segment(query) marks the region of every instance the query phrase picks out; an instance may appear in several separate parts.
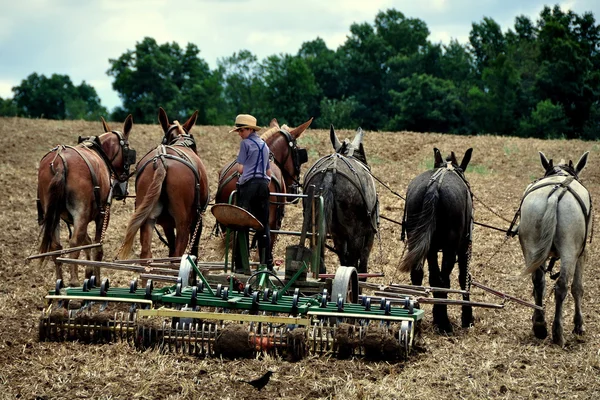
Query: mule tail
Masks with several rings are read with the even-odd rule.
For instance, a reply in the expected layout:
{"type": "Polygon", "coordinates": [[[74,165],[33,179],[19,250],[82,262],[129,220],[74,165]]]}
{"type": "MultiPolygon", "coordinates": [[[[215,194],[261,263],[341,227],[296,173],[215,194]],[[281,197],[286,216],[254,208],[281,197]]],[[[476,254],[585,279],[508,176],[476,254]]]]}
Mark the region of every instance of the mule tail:
{"type": "Polygon", "coordinates": [[[118,253],[117,258],[120,259],[125,259],[129,257],[132,248],[136,233],[140,228],[149,218],[152,211],[159,200],[162,190],[162,186],[166,176],[166,169],[161,161],[155,163],[156,167],[154,173],[152,181],[146,193],[142,202],[139,207],[137,207],[128,224],[125,235],[124,241],[118,253]]]}
{"type": "Polygon", "coordinates": [[[432,184],[427,190],[423,199],[423,206],[421,212],[411,220],[407,220],[407,231],[408,235],[407,242],[407,250],[401,262],[399,267],[402,272],[408,272],[417,266],[423,263],[426,258],[430,248],[433,235],[436,229],[436,222],[437,206],[439,198],[439,192],[437,184],[432,184]]]}
{"type": "Polygon", "coordinates": [[[330,227],[332,226],[332,222],[334,209],[334,196],[333,189],[335,181],[334,173],[330,171],[326,171],[322,182],[321,183],[321,187],[326,189],[321,194],[323,198],[323,211],[325,227],[325,232],[330,232],[330,227]]]}
{"type": "Polygon", "coordinates": [[[39,253],[44,253],[49,252],[54,240],[54,235],[59,225],[62,213],[65,209],[66,203],[66,169],[63,167],[60,173],[56,173],[51,180],[48,189],[47,209],[43,211],[44,215],[40,224],[42,228],[41,241],[39,248],[39,253]]]}
{"type": "Polygon", "coordinates": [[[546,261],[550,253],[556,230],[559,195],[557,194],[549,196],[546,209],[542,218],[540,230],[540,239],[537,244],[537,248],[533,251],[531,258],[527,262],[526,268],[523,274],[531,274],[546,261]]]}

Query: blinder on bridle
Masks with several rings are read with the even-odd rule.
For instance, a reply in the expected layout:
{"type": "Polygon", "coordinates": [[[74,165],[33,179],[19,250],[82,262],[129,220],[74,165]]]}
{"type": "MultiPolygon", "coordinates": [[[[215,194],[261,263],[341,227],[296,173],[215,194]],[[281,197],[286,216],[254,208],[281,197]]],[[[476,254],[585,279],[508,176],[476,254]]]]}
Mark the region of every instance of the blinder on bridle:
{"type": "Polygon", "coordinates": [[[166,145],[172,145],[176,143],[179,145],[190,148],[197,153],[197,149],[195,140],[192,134],[188,133],[182,125],[181,127],[185,133],[183,134],[177,134],[173,138],[171,134],[174,129],[179,129],[179,125],[172,125],[165,133],[161,142],[161,144],[166,145]]]}
{"type": "Polygon", "coordinates": [[[128,180],[131,175],[129,171],[132,165],[136,164],[136,150],[130,147],[128,140],[126,140],[121,132],[114,130],[110,132],[116,135],[119,139],[119,144],[121,149],[123,162],[123,171],[120,175],[115,171],[112,162],[116,157],[118,153],[111,159],[108,158],[102,147],[99,137],[95,136],[85,137],[78,136],[78,144],[85,142],[90,143],[92,147],[96,150],[106,163],[108,167],[118,180],[113,183],[112,199],[122,200],[128,195],[128,180]]]}
{"type": "MultiPolygon", "coordinates": [[[[308,161],[308,154],[306,149],[298,147],[296,139],[287,131],[283,129],[280,129],[279,133],[283,134],[291,150],[286,157],[281,163],[275,160],[282,172],[292,179],[293,183],[288,189],[288,193],[293,194],[300,194],[302,191],[302,185],[300,181],[300,175],[301,165],[308,161]],[[290,175],[284,167],[285,163],[291,154],[294,171],[294,176],[290,175]]],[[[296,204],[300,198],[296,198],[289,203],[296,204]]]]}

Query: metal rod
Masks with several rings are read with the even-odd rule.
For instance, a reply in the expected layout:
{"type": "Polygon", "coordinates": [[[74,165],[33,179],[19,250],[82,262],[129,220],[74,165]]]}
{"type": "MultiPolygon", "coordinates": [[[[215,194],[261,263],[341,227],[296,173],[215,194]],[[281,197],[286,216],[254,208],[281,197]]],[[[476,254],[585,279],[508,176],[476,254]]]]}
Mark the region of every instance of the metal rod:
{"type": "MultiPolygon", "coordinates": [[[[381,277],[386,276],[382,273],[358,273],[358,278],[366,278],[381,277]]],[[[320,274],[319,273],[318,278],[322,278],[326,279],[335,277],[335,274],[329,273],[323,273],[325,274],[320,274]]]]}
{"type": "Polygon", "coordinates": [[[477,225],[481,226],[495,230],[505,233],[507,233],[509,232],[505,229],[503,229],[492,226],[482,223],[480,223],[476,221],[472,222],[477,225]]]}
{"type": "Polygon", "coordinates": [[[154,281],[174,282],[176,283],[179,277],[175,276],[171,276],[163,275],[148,273],[141,273],[139,278],[146,279],[151,279],[154,281]]]}
{"type": "Polygon", "coordinates": [[[403,288],[415,290],[423,290],[427,292],[441,292],[450,293],[465,294],[469,294],[469,292],[463,290],[437,287],[421,286],[417,286],[402,284],[395,284],[393,283],[389,285],[392,288],[403,288]]]}
{"type": "Polygon", "coordinates": [[[499,309],[504,308],[503,304],[488,303],[468,301],[462,300],[449,299],[437,298],[424,297],[420,297],[415,300],[421,304],[431,304],[454,305],[469,306],[478,307],[499,309]]]}
{"type": "Polygon", "coordinates": [[[136,303],[152,305],[152,300],[135,298],[106,297],[102,296],[95,296],[73,295],[47,295],[45,298],[50,300],[55,299],[59,299],[80,300],[84,300],[104,302],[115,302],[132,303],[136,303]]]}
{"type": "Polygon", "coordinates": [[[417,290],[406,289],[402,289],[397,292],[381,291],[377,291],[373,292],[377,295],[380,295],[386,297],[394,297],[403,298],[407,296],[427,296],[428,294],[429,293],[417,290]]]}
{"type": "Polygon", "coordinates": [[[102,243],[95,243],[93,244],[85,245],[64,249],[43,253],[29,256],[25,259],[28,260],[35,259],[49,256],[60,255],[68,254],[73,252],[82,250],[94,248],[102,246],[102,243]]]}
{"type": "Polygon", "coordinates": [[[83,265],[94,266],[111,269],[132,271],[137,272],[143,272],[147,271],[147,267],[124,264],[119,263],[98,261],[77,259],[65,258],[60,258],[60,257],[56,259],[57,262],[61,262],[67,264],[76,264],[83,265]]]}
{"type": "Polygon", "coordinates": [[[124,260],[118,259],[112,261],[122,264],[143,264],[141,265],[148,264],[158,262],[179,262],[181,261],[181,257],[169,257],[165,258],[156,258],[134,259],[130,259],[124,260]]]}
{"type": "Polygon", "coordinates": [[[545,309],[542,307],[515,297],[496,290],[488,287],[476,281],[472,281],[471,284],[476,287],[480,288],[488,292],[504,299],[516,302],[516,303],[542,311],[545,309]]]}

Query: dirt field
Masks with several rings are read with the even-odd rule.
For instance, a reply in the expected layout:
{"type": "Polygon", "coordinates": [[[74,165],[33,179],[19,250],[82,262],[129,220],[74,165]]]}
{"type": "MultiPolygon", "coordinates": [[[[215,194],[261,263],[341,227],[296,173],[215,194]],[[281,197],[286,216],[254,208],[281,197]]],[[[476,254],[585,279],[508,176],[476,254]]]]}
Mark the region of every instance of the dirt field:
{"type": "MultiPolygon", "coordinates": [[[[101,122],[57,121],[0,118],[0,263],[0,398],[141,398],[145,399],[232,398],[359,398],[428,398],[574,398],[591,399],[600,397],[600,292],[599,237],[588,245],[588,262],[584,277],[584,320],[586,333],[581,339],[572,335],[573,298],[568,295],[565,308],[566,347],[561,348],[532,336],[531,309],[509,302],[503,310],[475,309],[476,326],[461,330],[459,308],[449,310],[456,330],[453,336],[441,336],[432,331],[430,306],[425,306],[426,314],[418,349],[406,362],[391,363],[311,358],[295,363],[273,358],[229,361],[163,354],[153,351],[141,353],[124,344],[86,346],[78,343],[37,343],[37,323],[47,290],[54,286],[54,271],[50,263],[41,269],[37,262],[24,263],[26,257],[37,252],[38,227],[36,213],[37,164],[43,155],[56,144],[76,144],[77,137],[102,134],[101,122]],[[260,393],[238,379],[253,379],[269,369],[274,371],[271,381],[260,393]]],[[[580,176],[596,202],[600,195],[599,142],[530,140],[489,136],[476,137],[410,133],[366,132],[364,143],[373,174],[387,183],[394,191],[404,194],[409,180],[432,165],[434,145],[446,155],[453,149],[461,159],[467,147],[474,147],[473,157],[466,174],[476,198],[475,221],[506,229],[510,224],[488,211],[486,205],[506,219],[512,219],[526,185],[543,173],[537,150],[556,160],[563,158],[576,162],[584,151],[590,150],[588,165],[580,176]]],[[[474,234],[472,270],[474,280],[531,302],[531,277],[519,275],[524,266],[517,238],[505,241],[502,233],[476,225],[474,234]]],[[[236,155],[240,137],[227,133],[227,127],[199,127],[193,129],[199,152],[209,172],[211,194],[216,191],[217,170],[236,155]]],[[[381,220],[380,235],[371,255],[370,271],[386,273],[380,282],[409,283],[409,277],[395,271],[403,250],[399,225],[381,220]]],[[[133,200],[113,203],[112,216],[105,242],[105,260],[113,258],[123,238],[124,229],[133,209],[133,200]]],[[[162,135],[159,125],[135,125],[129,140],[140,156],[159,143],[162,135]]],[[[307,130],[299,142],[309,150],[309,165],[332,150],[327,130],[307,130]]],[[[381,215],[400,222],[404,201],[380,185],[381,215]]],[[[218,240],[210,235],[215,220],[207,212],[201,243],[201,259],[219,260],[218,240]]],[[[297,230],[302,208],[298,205],[287,208],[284,229],[297,230]]],[[[128,284],[132,274],[107,272],[112,286],[128,284]]],[[[546,301],[550,324],[554,311],[552,284],[549,280],[546,301]]],[[[497,298],[474,288],[472,298],[477,301],[500,302],[497,298]]],[[[278,242],[275,259],[281,259],[291,239],[278,242]]],[[[166,248],[155,239],[154,256],[166,256],[166,248]]],[[[353,131],[337,131],[339,138],[353,137],[353,131]]],[[[335,272],[335,258],[328,257],[328,271],[335,272]]],[[[123,129],[121,122],[110,124],[113,129],[123,129]]],[[[451,286],[458,287],[456,269],[451,286]]]]}

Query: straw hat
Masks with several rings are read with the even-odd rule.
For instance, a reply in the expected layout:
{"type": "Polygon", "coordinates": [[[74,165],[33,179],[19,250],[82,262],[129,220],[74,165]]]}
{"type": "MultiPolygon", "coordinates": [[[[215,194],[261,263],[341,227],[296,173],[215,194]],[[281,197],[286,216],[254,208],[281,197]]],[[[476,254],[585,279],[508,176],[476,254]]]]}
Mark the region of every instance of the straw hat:
{"type": "Polygon", "coordinates": [[[236,131],[241,128],[249,128],[260,132],[261,128],[257,126],[257,122],[256,118],[251,115],[247,114],[238,114],[235,120],[235,128],[229,131],[230,133],[236,131]]]}

